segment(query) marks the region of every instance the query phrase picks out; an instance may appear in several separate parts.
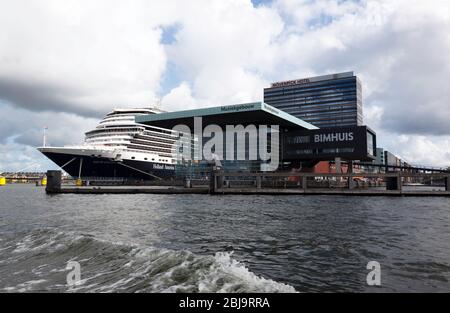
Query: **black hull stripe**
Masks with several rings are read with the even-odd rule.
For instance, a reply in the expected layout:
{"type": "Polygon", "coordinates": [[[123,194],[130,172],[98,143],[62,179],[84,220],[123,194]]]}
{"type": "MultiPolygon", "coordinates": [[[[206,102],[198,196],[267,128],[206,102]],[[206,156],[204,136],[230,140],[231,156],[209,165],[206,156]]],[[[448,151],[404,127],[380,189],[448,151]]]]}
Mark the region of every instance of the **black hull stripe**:
{"type": "Polygon", "coordinates": [[[42,152],[45,155],[60,167],[76,157],[77,159],[67,164],[63,169],[70,175],[76,178],[79,174],[80,162],[80,158],[82,157],[83,161],[81,169],[81,177],[95,177],[118,178],[128,178],[149,180],[156,179],[150,175],[153,175],[162,178],[169,178],[175,176],[175,165],[170,165],[158,163],[130,160],[123,160],[121,165],[119,162],[104,158],[94,157],[90,156],[79,156],[71,154],[56,153],[50,152],[42,152]]]}

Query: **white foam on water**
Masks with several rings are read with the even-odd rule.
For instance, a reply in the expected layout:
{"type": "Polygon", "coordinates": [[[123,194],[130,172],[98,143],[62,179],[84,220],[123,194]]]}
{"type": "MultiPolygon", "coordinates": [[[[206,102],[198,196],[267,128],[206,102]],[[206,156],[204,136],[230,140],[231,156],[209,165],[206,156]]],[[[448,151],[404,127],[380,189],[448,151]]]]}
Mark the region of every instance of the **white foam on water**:
{"type": "MultiPolygon", "coordinates": [[[[233,252],[219,252],[214,255],[198,255],[186,250],[171,250],[100,240],[89,235],[80,235],[72,233],[59,233],[45,232],[26,236],[18,242],[14,253],[31,253],[30,257],[36,254],[47,253],[50,259],[57,250],[68,249],[58,254],[59,259],[63,256],[81,263],[81,271],[82,279],[76,286],[66,286],[64,281],[60,281],[60,276],[49,286],[49,290],[58,290],[70,292],[214,292],[297,292],[292,286],[259,276],[253,272],[242,263],[232,257],[233,252]],[[83,250],[83,258],[79,253],[83,250]]],[[[33,290],[34,286],[45,281],[41,279],[28,281],[15,287],[8,286],[3,290],[25,292],[33,290]]],[[[43,270],[47,265],[41,264],[33,269],[34,274],[42,278],[43,270]]],[[[45,272],[54,274],[66,271],[63,263],[62,267],[49,269],[45,272]]]]}
{"type": "Polygon", "coordinates": [[[38,276],[43,274],[45,272],[41,270],[45,268],[49,265],[45,264],[42,264],[44,265],[41,265],[37,267],[32,269],[31,272],[36,275],[38,275],[38,276]]]}
{"type": "Polygon", "coordinates": [[[0,247],[0,252],[6,250],[7,250],[13,247],[12,245],[8,245],[8,246],[1,248],[0,247]]]}
{"type": "MultiPolygon", "coordinates": [[[[192,285],[187,284],[173,285],[161,291],[165,292],[190,291],[223,293],[234,292],[279,292],[292,293],[297,291],[292,286],[261,277],[252,272],[242,263],[232,258],[233,252],[219,252],[210,260],[208,260],[209,257],[197,257],[194,262],[211,261],[206,267],[201,267],[191,274],[194,280],[192,285]]],[[[182,262],[179,267],[171,270],[164,276],[170,276],[180,269],[189,267],[189,262],[182,262]]]]}
{"type": "Polygon", "coordinates": [[[51,248],[55,251],[65,247],[64,245],[58,245],[54,246],[60,238],[65,235],[61,232],[58,232],[49,236],[44,242],[40,243],[41,238],[32,234],[24,237],[22,241],[20,241],[16,244],[16,248],[12,253],[21,253],[42,250],[47,248],[51,248]]]}
{"type": "Polygon", "coordinates": [[[214,256],[199,256],[187,251],[173,251],[164,249],[144,248],[135,248],[128,253],[127,257],[133,258],[122,265],[122,270],[103,271],[85,279],[82,283],[69,289],[70,292],[116,292],[120,291],[149,292],[163,292],[167,293],[178,292],[296,292],[292,286],[261,277],[250,271],[245,265],[231,257],[233,253],[223,252],[218,253],[214,256]]]}
{"type": "MultiPolygon", "coordinates": [[[[245,265],[236,260],[231,258],[233,252],[220,252],[215,255],[218,267],[212,270],[212,273],[216,272],[218,274],[223,272],[233,277],[236,281],[236,283],[245,283],[249,289],[247,292],[281,292],[292,293],[297,291],[292,286],[259,276],[250,271],[245,265]]],[[[233,284],[225,284],[218,292],[232,292],[233,284]]]]}
{"type": "Polygon", "coordinates": [[[12,287],[7,287],[2,290],[4,290],[10,292],[25,292],[33,290],[34,286],[45,282],[48,280],[44,280],[42,279],[40,280],[32,280],[16,285],[18,286],[12,287]]]}

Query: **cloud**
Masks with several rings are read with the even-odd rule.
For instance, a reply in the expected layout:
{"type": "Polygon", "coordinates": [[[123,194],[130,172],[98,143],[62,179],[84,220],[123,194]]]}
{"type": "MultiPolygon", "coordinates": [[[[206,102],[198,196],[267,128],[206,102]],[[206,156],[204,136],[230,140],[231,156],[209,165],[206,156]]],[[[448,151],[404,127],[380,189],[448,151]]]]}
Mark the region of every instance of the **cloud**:
{"type": "Polygon", "coordinates": [[[149,106],[161,99],[163,109],[176,110],[262,100],[262,89],[275,81],[353,70],[363,82],[363,98],[366,123],[377,132],[379,144],[414,163],[450,164],[449,145],[450,95],[447,80],[450,75],[450,64],[446,58],[450,53],[450,8],[447,1],[400,0],[396,1],[379,0],[342,1],[338,0],[308,1],[283,0],[265,1],[236,0],[156,1],[135,0],[128,2],[101,0],[86,2],[71,0],[20,0],[12,1],[0,0],[0,102],[0,114],[7,117],[0,127],[2,149],[31,153],[25,148],[40,144],[43,125],[50,124],[49,139],[56,145],[69,144],[82,139],[82,133],[114,107],[149,106]],[[17,120],[23,120],[27,127],[18,126],[17,120]]]}
{"type": "Polygon", "coordinates": [[[3,118],[0,124],[0,133],[3,135],[0,138],[0,143],[7,143],[12,138],[14,138],[14,142],[27,145],[34,147],[41,146],[43,142],[43,128],[48,126],[47,136],[48,144],[55,146],[61,146],[65,144],[79,144],[83,142],[84,136],[84,132],[94,128],[99,121],[95,118],[86,118],[72,113],[58,112],[35,112],[3,104],[0,108],[0,114],[3,118]]]}
{"type": "Polygon", "coordinates": [[[250,1],[210,1],[189,3],[188,7],[183,7],[184,13],[179,19],[180,28],[174,37],[174,42],[166,46],[168,57],[176,66],[182,79],[190,82],[192,96],[198,101],[200,106],[210,106],[233,103],[261,100],[263,86],[268,83],[263,77],[265,71],[274,71],[274,42],[283,30],[283,21],[277,12],[265,6],[254,7],[250,1]]]}
{"type": "Polygon", "coordinates": [[[164,97],[161,102],[162,102],[162,107],[164,110],[175,111],[192,109],[196,108],[198,104],[192,96],[191,92],[191,88],[187,82],[182,82],[178,87],[174,88],[166,95],[164,97]]]}
{"type": "Polygon", "coordinates": [[[16,143],[11,141],[6,143],[0,143],[0,150],[2,153],[2,157],[0,160],[0,173],[7,172],[26,171],[30,171],[43,172],[49,169],[54,169],[56,168],[55,164],[48,159],[37,150],[30,146],[16,143]]]}
{"type": "Polygon", "coordinates": [[[74,0],[62,1],[1,1],[0,20],[0,96],[3,100],[33,111],[62,111],[91,116],[109,109],[114,105],[127,106],[153,105],[161,76],[165,70],[166,56],[160,41],[162,32],[161,28],[167,20],[162,11],[160,16],[154,12],[160,7],[164,11],[164,5],[153,6],[144,1],[135,1],[131,3],[114,5],[109,1],[98,0],[87,3],[74,0]]]}
{"type": "Polygon", "coordinates": [[[423,1],[400,1],[388,1],[326,1],[312,2],[280,1],[276,4],[285,15],[298,17],[290,27],[291,33],[280,46],[281,60],[289,64],[289,68],[296,68],[316,74],[352,69],[363,81],[364,106],[369,107],[375,104],[383,109],[383,117],[380,121],[380,127],[398,133],[417,134],[450,135],[450,129],[447,125],[450,118],[450,95],[446,79],[450,73],[450,64],[444,58],[450,53],[450,37],[447,31],[450,27],[450,13],[448,2],[438,1],[425,5],[423,1]],[[330,21],[318,26],[309,24],[318,14],[330,17],[330,21]]]}
{"type": "Polygon", "coordinates": [[[385,136],[388,146],[394,147],[390,150],[393,151],[405,161],[418,165],[429,165],[439,167],[448,167],[450,158],[450,139],[447,137],[438,136],[396,135],[385,136]]]}
{"type": "Polygon", "coordinates": [[[23,79],[16,79],[9,77],[7,78],[0,78],[0,94],[3,101],[18,107],[37,112],[42,111],[71,112],[85,116],[96,116],[99,110],[98,105],[94,107],[85,105],[82,100],[79,92],[73,87],[59,85],[58,83],[49,83],[26,81],[23,79]]]}

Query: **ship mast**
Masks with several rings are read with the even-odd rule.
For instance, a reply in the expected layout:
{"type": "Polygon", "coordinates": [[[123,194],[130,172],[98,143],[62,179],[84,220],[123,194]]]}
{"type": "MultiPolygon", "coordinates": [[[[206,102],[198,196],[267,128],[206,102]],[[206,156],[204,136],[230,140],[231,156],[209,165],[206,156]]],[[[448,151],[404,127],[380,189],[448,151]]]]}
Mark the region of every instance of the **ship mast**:
{"type": "Polygon", "coordinates": [[[46,147],[47,140],[46,139],[46,132],[48,128],[46,125],[43,130],[43,147],[46,147]]]}

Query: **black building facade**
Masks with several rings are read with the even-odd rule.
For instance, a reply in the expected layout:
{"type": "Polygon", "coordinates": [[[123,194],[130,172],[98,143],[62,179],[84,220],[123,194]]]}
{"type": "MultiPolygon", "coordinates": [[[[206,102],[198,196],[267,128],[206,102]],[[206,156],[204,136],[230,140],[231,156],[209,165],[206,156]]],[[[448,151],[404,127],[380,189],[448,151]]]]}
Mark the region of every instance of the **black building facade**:
{"type": "Polygon", "coordinates": [[[270,105],[316,126],[322,128],[349,126],[359,126],[363,125],[362,103],[362,90],[360,80],[351,72],[335,74],[273,83],[271,87],[264,89],[264,102],[270,105]]]}
{"type": "Polygon", "coordinates": [[[324,128],[316,130],[300,130],[283,133],[282,160],[331,160],[337,157],[349,160],[357,160],[372,161],[376,155],[376,133],[366,126],[355,126],[351,127],[324,128]]]}

